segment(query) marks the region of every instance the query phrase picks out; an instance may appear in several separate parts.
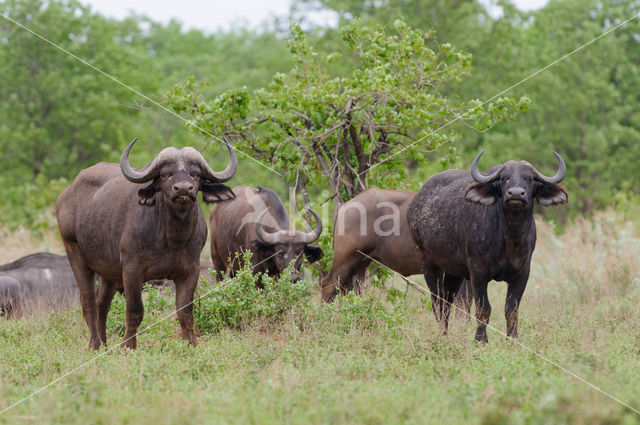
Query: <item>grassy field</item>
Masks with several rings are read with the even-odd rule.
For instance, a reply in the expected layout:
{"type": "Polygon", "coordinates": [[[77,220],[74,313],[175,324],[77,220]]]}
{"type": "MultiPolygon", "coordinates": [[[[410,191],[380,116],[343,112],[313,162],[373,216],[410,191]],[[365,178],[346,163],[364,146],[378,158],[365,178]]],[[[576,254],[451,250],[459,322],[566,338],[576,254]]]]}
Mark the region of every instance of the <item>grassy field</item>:
{"type": "MultiPolygon", "coordinates": [[[[217,332],[204,332],[196,349],[179,340],[176,322],[171,318],[141,335],[137,352],[115,348],[29,399],[0,416],[0,424],[102,424],[241,423],[274,424],[292,423],[441,424],[640,424],[639,415],[491,330],[487,347],[473,342],[474,324],[454,319],[449,337],[440,336],[428,302],[419,293],[396,282],[388,284],[396,289],[369,288],[364,301],[348,296],[329,306],[320,304],[318,293],[289,300],[279,317],[274,311],[243,318],[217,332]]],[[[539,243],[534,257],[532,274],[520,311],[520,342],[640,411],[640,238],[634,225],[618,220],[612,213],[574,224],[561,236],[555,236],[551,225],[539,223],[539,243]]],[[[43,313],[18,321],[0,321],[0,410],[95,357],[95,353],[87,350],[87,330],[78,310],[60,313],[43,313]]],[[[489,296],[493,303],[492,325],[505,332],[503,310],[506,285],[493,282],[489,296]]],[[[145,325],[154,322],[170,311],[164,294],[154,293],[147,303],[145,325]]],[[[110,345],[115,347],[121,333],[122,301],[116,300],[110,324],[110,345]]],[[[232,309],[237,295],[226,299],[232,309]]],[[[46,247],[56,250],[54,237],[46,247]]],[[[213,307],[206,301],[197,308],[213,307]]],[[[252,306],[260,306],[261,300],[253,300],[252,306]]]]}

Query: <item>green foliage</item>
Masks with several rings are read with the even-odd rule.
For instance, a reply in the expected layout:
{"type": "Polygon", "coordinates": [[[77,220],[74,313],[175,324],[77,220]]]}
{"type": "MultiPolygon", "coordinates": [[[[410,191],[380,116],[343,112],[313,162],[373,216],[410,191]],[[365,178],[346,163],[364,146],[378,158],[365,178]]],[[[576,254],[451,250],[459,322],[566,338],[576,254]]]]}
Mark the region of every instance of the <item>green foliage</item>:
{"type": "MultiPolygon", "coordinates": [[[[193,423],[334,424],[425,423],[474,424],[640,424],[639,415],[490,329],[490,343],[483,347],[474,342],[475,323],[452,317],[448,336],[443,336],[430,311],[423,306],[424,296],[412,289],[394,301],[379,300],[373,287],[363,300],[351,294],[327,305],[303,296],[293,309],[268,326],[256,317],[239,331],[225,326],[218,332],[201,334],[196,349],[180,339],[173,317],[165,320],[173,326],[165,333],[161,324],[145,331],[135,352],[117,347],[117,327],[110,326],[110,350],[106,356],[87,349],[87,327],[80,311],[33,315],[17,321],[0,321],[0,408],[5,408],[55,380],[54,384],[0,416],[0,425],[27,422],[54,424],[116,423],[159,424],[181,423],[186,414],[193,423]]],[[[546,222],[538,222],[540,238],[530,280],[520,311],[520,343],[637,409],[640,332],[640,289],[637,284],[640,261],[637,227],[612,213],[593,221],[582,220],[558,237],[546,222]]],[[[489,293],[494,309],[491,326],[504,333],[505,321],[501,313],[507,290],[506,285],[490,284],[489,293]]],[[[146,316],[154,314],[151,305],[154,292],[145,291],[146,316]]],[[[157,310],[172,309],[173,294],[169,292],[167,302],[157,310]]],[[[117,297],[111,315],[125,310],[117,297]]]]}
{"type": "Polygon", "coordinates": [[[451,44],[443,43],[432,49],[426,44],[433,34],[411,29],[403,20],[397,20],[391,30],[356,20],[340,29],[343,43],[357,60],[358,66],[346,75],[332,76],[332,64],[341,56],[336,53],[321,55],[315,50],[311,41],[298,25],[291,24],[292,38],[287,43],[296,63],[289,73],[277,73],[268,86],[255,90],[244,87],[229,90],[212,99],[203,98],[200,87],[191,80],[176,86],[168,93],[168,100],[176,112],[189,116],[192,123],[214,134],[225,135],[238,140],[238,146],[285,173],[287,181],[299,188],[309,184],[317,192],[326,188],[335,196],[336,203],[349,199],[369,185],[387,187],[407,178],[403,161],[424,162],[428,153],[437,152],[448,160],[455,158],[456,133],[449,130],[434,132],[456,118],[468,125],[485,130],[501,120],[511,118],[516,109],[525,109],[528,102],[525,98],[518,102],[506,97],[486,106],[474,101],[453,105],[440,91],[444,84],[460,80],[469,68],[471,56],[455,49],[451,44]],[[407,144],[412,144],[412,149],[400,151],[407,144]]]}
{"type": "Polygon", "coordinates": [[[291,269],[287,268],[277,279],[263,274],[254,274],[250,260],[252,252],[248,251],[242,257],[243,267],[237,271],[235,276],[219,284],[201,280],[194,305],[194,316],[198,332],[205,333],[219,332],[222,328],[243,329],[258,322],[267,327],[276,325],[282,322],[291,311],[303,308],[310,300],[312,293],[309,283],[303,280],[294,281],[291,276],[291,269]],[[263,285],[261,289],[257,284],[263,285]]]}
{"type": "Polygon", "coordinates": [[[395,330],[406,320],[400,303],[395,303],[390,307],[385,306],[379,299],[366,296],[361,297],[351,292],[343,296],[339,296],[331,303],[324,303],[317,307],[307,311],[307,316],[301,320],[301,326],[303,330],[307,327],[316,327],[319,323],[331,328],[336,332],[349,333],[356,329],[363,331],[372,331],[384,329],[389,330],[395,330]]]}

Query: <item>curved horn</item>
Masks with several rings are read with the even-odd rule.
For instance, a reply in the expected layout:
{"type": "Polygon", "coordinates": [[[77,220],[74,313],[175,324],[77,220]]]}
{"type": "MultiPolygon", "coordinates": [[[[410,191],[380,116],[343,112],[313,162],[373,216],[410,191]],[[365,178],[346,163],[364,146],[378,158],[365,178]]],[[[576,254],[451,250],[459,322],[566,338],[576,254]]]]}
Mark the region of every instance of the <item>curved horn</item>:
{"type": "Polygon", "coordinates": [[[314,215],[316,224],[314,230],[307,233],[303,233],[300,241],[308,244],[313,242],[318,239],[321,233],[323,228],[321,218],[314,210],[310,209],[308,210],[314,215]]]}
{"type": "Polygon", "coordinates": [[[476,182],[481,183],[490,183],[498,178],[502,167],[498,169],[490,175],[483,175],[479,172],[478,167],[478,162],[481,156],[483,155],[484,151],[481,151],[474,159],[472,163],[470,171],[471,175],[476,182]]]}
{"type": "Polygon", "coordinates": [[[278,234],[280,232],[269,233],[263,228],[262,223],[264,216],[269,210],[269,207],[261,212],[256,221],[255,226],[256,233],[259,239],[263,242],[267,244],[273,245],[279,241],[278,234]]]}
{"type": "Polygon", "coordinates": [[[201,173],[202,177],[208,180],[222,183],[230,180],[234,175],[237,169],[238,162],[234,150],[225,138],[224,141],[229,153],[229,163],[224,171],[218,172],[213,171],[201,155],[195,161],[201,169],[201,173]]]}
{"type": "Polygon", "coordinates": [[[562,157],[555,151],[553,151],[554,155],[555,155],[559,162],[558,170],[555,176],[551,177],[547,177],[541,174],[538,170],[534,168],[535,173],[536,175],[536,179],[540,181],[545,183],[554,184],[558,183],[563,180],[566,175],[566,166],[564,161],[562,157]]]}
{"type": "Polygon", "coordinates": [[[148,164],[137,170],[132,169],[129,162],[129,155],[130,151],[137,140],[137,136],[126,148],[123,153],[120,160],[120,167],[123,174],[128,180],[134,183],[143,183],[151,180],[159,175],[159,170],[157,166],[158,160],[160,155],[148,164]]]}

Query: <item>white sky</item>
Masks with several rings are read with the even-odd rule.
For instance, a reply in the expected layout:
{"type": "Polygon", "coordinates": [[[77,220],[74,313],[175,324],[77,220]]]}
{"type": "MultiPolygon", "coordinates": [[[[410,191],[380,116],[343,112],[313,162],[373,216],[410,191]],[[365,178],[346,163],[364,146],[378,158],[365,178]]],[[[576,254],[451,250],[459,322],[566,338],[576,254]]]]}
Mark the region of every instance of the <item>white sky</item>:
{"type": "MultiPolygon", "coordinates": [[[[219,29],[227,29],[245,24],[255,27],[271,16],[286,16],[289,11],[290,0],[182,0],[178,1],[156,0],[79,0],[83,3],[91,5],[94,11],[98,11],[107,16],[118,18],[123,18],[129,15],[129,11],[147,15],[154,20],[166,23],[172,18],[176,18],[188,28],[196,28],[210,32],[219,29]]],[[[514,0],[515,4],[521,9],[527,10],[539,8],[546,4],[547,0],[514,0]]],[[[314,22],[325,23],[333,22],[332,16],[326,15],[316,15],[312,18],[314,22]]],[[[490,3],[492,0],[481,0],[485,3],[490,3]]]]}

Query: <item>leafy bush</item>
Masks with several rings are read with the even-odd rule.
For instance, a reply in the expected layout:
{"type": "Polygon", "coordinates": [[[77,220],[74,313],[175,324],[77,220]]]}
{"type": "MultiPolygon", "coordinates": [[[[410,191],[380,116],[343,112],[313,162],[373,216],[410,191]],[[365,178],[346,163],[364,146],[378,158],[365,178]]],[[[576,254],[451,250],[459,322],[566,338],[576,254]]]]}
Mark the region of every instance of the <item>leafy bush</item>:
{"type": "Polygon", "coordinates": [[[243,329],[250,325],[259,321],[267,325],[279,324],[291,310],[300,308],[310,301],[312,293],[309,282],[303,281],[294,281],[291,276],[291,268],[287,268],[278,279],[262,274],[254,274],[250,263],[251,253],[247,251],[242,258],[243,266],[234,277],[220,284],[201,282],[196,298],[194,312],[197,331],[205,333],[216,332],[224,328],[243,329]],[[257,287],[262,282],[263,288],[257,287]]]}

